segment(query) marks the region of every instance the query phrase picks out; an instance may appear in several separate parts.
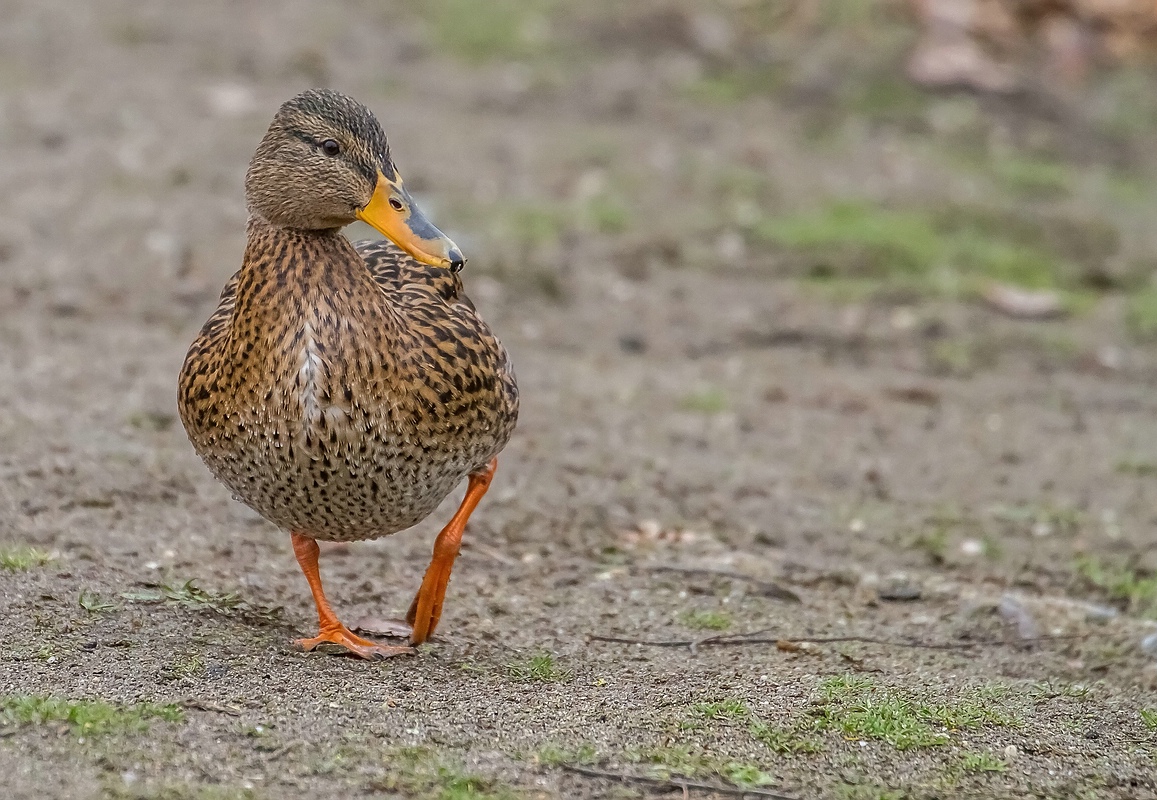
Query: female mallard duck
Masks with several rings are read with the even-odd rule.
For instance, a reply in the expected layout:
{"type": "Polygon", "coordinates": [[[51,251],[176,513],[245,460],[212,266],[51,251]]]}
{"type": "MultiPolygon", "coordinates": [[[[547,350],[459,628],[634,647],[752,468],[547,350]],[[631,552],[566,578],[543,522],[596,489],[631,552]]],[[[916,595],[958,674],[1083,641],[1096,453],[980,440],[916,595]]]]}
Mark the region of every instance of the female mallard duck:
{"type": "Polygon", "coordinates": [[[436,539],[432,560],[407,615],[412,645],[423,642],[434,632],[467,519],[487,489],[517,418],[518,390],[507,354],[463,293],[459,274],[465,261],[457,247],[419,212],[394,167],[383,130],[367,107],[335,91],[312,89],[282,105],[251,161],[244,184],[250,213],[243,266],[224,287],[219,306],[191,346],[179,377],[179,414],[193,446],[214,475],[240,500],[291,534],[294,551],[312,591],[319,617],[319,636],[296,642],[305,651],[332,642],[363,658],[385,658],[411,649],[386,646],[354,635],[336,617],[324,595],[319,574],[317,541],[369,540],[405,529],[426,518],[467,475],[470,482],[461,506],[436,539]],[[359,218],[383,233],[390,241],[349,243],[339,230],[359,218]]]}

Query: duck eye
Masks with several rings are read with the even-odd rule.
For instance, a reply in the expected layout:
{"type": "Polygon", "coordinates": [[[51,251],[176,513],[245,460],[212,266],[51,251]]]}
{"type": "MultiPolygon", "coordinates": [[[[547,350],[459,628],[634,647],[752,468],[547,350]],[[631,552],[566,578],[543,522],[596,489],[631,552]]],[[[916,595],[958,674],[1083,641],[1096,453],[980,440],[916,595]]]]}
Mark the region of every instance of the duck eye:
{"type": "Polygon", "coordinates": [[[391,198],[389,201],[390,206],[396,211],[403,211],[403,205],[399,199],[395,198],[391,198]]]}
{"type": "Polygon", "coordinates": [[[332,139],[328,139],[321,142],[321,147],[324,153],[329,156],[336,156],[340,151],[340,147],[339,143],[332,139]]]}

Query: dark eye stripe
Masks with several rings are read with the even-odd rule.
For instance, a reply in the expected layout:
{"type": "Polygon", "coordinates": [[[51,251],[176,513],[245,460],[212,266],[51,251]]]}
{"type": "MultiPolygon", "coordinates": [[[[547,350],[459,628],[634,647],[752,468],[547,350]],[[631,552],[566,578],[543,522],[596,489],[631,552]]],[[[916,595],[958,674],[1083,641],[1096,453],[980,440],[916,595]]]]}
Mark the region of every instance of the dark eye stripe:
{"type": "Polygon", "coordinates": [[[286,131],[295,138],[313,148],[321,149],[325,153],[324,143],[333,141],[335,145],[339,144],[331,137],[327,137],[319,141],[317,137],[298,129],[290,129],[286,131]]]}
{"type": "MultiPolygon", "coordinates": [[[[351,158],[352,165],[358,172],[364,176],[371,185],[376,184],[377,176],[377,167],[364,164],[357,158],[351,158]]],[[[315,137],[298,129],[291,128],[286,131],[295,138],[314,148],[321,146],[315,137]]],[[[387,160],[387,165],[389,174],[387,178],[392,180],[394,176],[394,171],[391,163],[387,160]]]]}

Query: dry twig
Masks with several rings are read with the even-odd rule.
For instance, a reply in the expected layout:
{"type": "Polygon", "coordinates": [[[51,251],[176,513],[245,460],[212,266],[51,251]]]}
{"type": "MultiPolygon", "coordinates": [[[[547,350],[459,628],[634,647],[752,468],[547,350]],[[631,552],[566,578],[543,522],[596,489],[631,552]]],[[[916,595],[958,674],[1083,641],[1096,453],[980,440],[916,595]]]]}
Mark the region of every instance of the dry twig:
{"type": "Polygon", "coordinates": [[[301,740],[294,740],[270,752],[265,758],[266,762],[272,762],[281,758],[291,751],[304,745],[306,743],[301,740]]]}
{"type": "Polygon", "coordinates": [[[618,783],[644,785],[660,791],[682,791],[685,798],[691,790],[707,792],[742,798],[751,797],[772,800],[797,800],[797,798],[768,790],[753,788],[748,789],[737,787],[686,780],[681,778],[662,779],[598,770],[565,764],[559,766],[565,771],[587,777],[613,781],[618,783]]]}
{"type": "Polygon", "coordinates": [[[801,603],[800,597],[793,592],[779,585],[736,572],[704,568],[693,568],[664,565],[640,567],[651,572],[670,572],[691,575],[698,575],[744,581],[754,586],[759,594],[776,599],[791,602],[801,603]]]}
{"type": "Polygon", "coordinates": [[[183,708],[223,714],[231,716],[238,716],[242,713],[241,709],[234,706],[226,706],[195,698],[190,697],[183,700],[180,704],[183,708]]]}
{"type": "Polygon", "coordinates": [[[654,647],[688,647],[693,653],[701,646],[725,646],[771,644],[786,650],[791,642],[806,642],[816,644],[860,643],[894,647],[935,650],[965,650],[981,647],[1016,645],[1022,646],[1031,644],[1086,639],[1095,634],[1078,634],[1054,636],[1044,636],[1026,639],[1019,638],[984,641],[945,643],[889,640],[863,636],[813,637],[808,636],[792,637],[763,635],[771,633],[772,629],[761,629],[745,633],[721,634],[693,640],[674,640],[660,641],[597,635],[590,635],[589,640],[654,647]]]}

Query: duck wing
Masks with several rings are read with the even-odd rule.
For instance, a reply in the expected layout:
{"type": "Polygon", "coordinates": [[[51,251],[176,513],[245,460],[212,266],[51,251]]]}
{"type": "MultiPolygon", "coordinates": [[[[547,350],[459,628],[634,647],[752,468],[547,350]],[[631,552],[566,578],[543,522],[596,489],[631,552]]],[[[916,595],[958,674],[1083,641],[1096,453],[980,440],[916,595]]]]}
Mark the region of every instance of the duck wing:
{"type": "Polygon", "coordinates": [[[430,290],[448,304],[462,306],[471,313],[476,313],[475,306],[465,294],[459,275],[444,267],[427,265],[418,261],[389,240],[355,242],[354,247],[364,260],[375,281],[391,298],[403,299],[409,287],[421,287],[430,290]]]}

